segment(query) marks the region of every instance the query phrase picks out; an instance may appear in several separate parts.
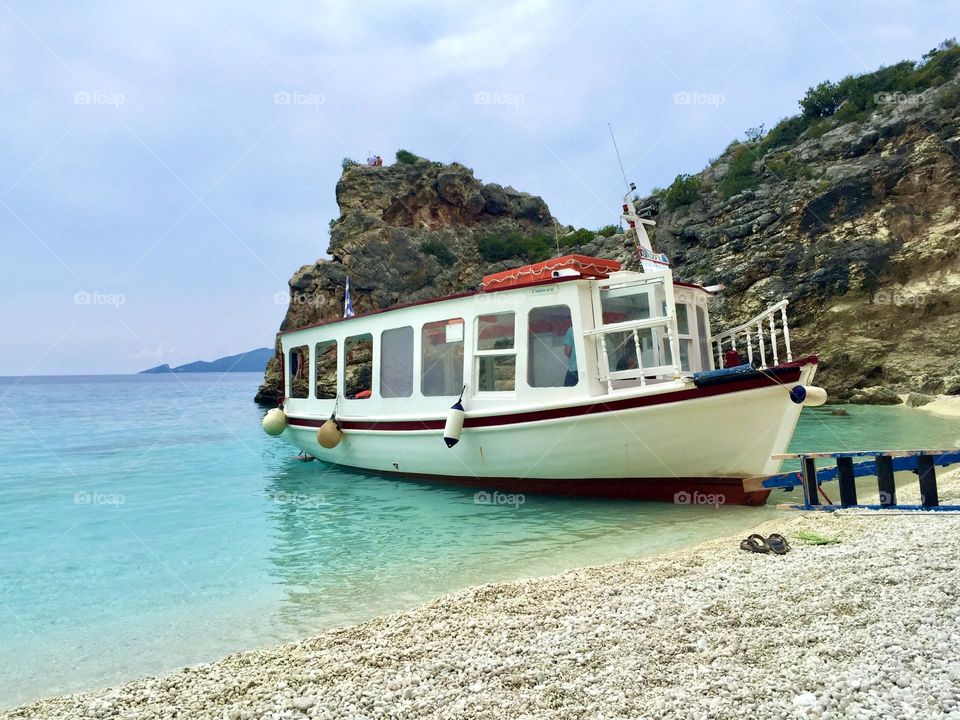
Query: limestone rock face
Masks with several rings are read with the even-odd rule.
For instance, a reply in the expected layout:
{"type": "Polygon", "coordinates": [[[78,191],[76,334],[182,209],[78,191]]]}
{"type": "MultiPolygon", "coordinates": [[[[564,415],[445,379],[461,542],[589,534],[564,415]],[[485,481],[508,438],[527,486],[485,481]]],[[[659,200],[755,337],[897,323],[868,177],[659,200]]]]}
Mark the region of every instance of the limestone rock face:
{"type": "MultiPolygon", "coordinates": [[[[457,163],[446,165],[419,160],[415,163],[376,167],[359,165],[346,168],[335,189],[341,214],[331,225],[328,259],[320,259],[299,269],[289,281],[290,303],[281,330],[342,318],[346,277],[350,277],[352,303],[357,314],[401,303],[427,299],[478,287],[483,274],[524,264],[519,260],[487,265],[479,254],[478,245],[485,236],[518,233],[524,236],[555,235],[555,222],[543,199],[510,188],[478,181],[471,170],[457,163]]],[[[264,382],[257,395],[257,402],[274,404],[282,393],[282,368],[277,357],[268,366],[264,382]]]]}
{"type": "Polygon", "coordinates": [[[880,385],[902,392],[960,392],[955,378],[960,374],[960,177],[960,109],[954,101],[960,88],[956,79],[898,104],[882,107],[864,122],[838,123],[820,137],[801,136],[792,144],[767,150],[755,164],[761,180],[754,188],[724,200],[716,187],[730,167],[734,146],[700,174],[701,198],[691,204],[669,211],[657,196],[640,199],[637,206],[651,206],[658,225],[652,236],[655,247],[671,257],[677,276],[706,284],[727,285],[712,320],[715,330],[742,322],[782,297],[788,297],[794,355],[819,354],[821,361],[817,379],[835,398],[850,399],[856,389],[880,385]]]}

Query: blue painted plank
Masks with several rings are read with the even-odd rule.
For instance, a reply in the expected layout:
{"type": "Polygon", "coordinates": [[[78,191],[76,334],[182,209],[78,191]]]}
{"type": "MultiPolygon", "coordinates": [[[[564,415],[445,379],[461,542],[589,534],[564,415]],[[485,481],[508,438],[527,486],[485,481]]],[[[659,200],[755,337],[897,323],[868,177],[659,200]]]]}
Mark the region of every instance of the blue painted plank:
{"type": "MultiPolygon", "coordinates": [[[[790,472],[767,477],[763,482],[764,488],[792,488],[802,484],[802,474],[798,472],[790,472]]],[[[918,459],[921,453],[916,455],[896,457],[892,458],[894,472],[916,471],[918,459]]],[[[876,460],[870,460],[853,464],[854,477],[876,476],[876,460]]],[[[933,456],[934,464],[938,466],[947,466],[960,463],[960,451],[954,451],[933,456]]],[[[817,469],[817,479],[819,484],[837,479],[838,475],[837,467],[817,469]]],[[[834,457],[856,457],[857,453],[836,453],[834,457]]]]}

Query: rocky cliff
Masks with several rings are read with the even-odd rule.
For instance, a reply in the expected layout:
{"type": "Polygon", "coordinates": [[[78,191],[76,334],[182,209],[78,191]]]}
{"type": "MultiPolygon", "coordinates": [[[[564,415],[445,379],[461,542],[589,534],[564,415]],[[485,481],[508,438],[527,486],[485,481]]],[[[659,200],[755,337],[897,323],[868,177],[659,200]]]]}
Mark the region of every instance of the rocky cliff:
{"type": "Polygon", "coordinates": [[[720,318],[739,323],[782,297],[789,297],[795,352],[820,354],[822,361],[818,379],[836,399],[896,400],[892,393],[856,392],[861,388],[883,386],[899,392],[960,393],[960,218],[960,110],[958,80],[954,79],[914,95],[898,92],[856,121],[844,122],[839,116],[819,120],[788,145],[775,146],[764,137],[733,145],[698,175],[641,202],[652,207],[657,226],[653,244],[671,257],[681,277],[726,285],[720,318]],[[730,172],[742,172],[751,187],[727,197],[723,191],[730,172]],[[685,184],[690,193],[670,203],[670,192],[679,193],[685,184]]]}
{"type": "MultiPolygon", "coordinates": [[[[953,46],[943,56],[952,60],[931,79],[930,58],[923,64],[906,63],[811,91],[801,104],[805,114],[783,121],[768,134],[756,128],[745,142],[735,142],[696,176],[681,176],[668,188],[636,201],[658,222],[652,237],[656,248],[670,255],[678,277],[727,288],[714,315],[716,328],[741,322],[782,297],[789,297],[794,354],[817,353],[823,361],[818,379],[837,400],[898,401],[891,391],[960,394],[960,177],[960,95],[956,67],[960,52],[953,46]],[[899,90],[913,82],[917,91],[899,90]],[[863,96],[864,86],[877,91],[863,96]]],[[[331,226],[329,257],[301,268],[290,281],[291,302],[282,329],[341,316],[345,276],[351,277],[353,303],[358,312],[476,287],[483,274],[537,259],[552,251],[558,235],[568,249],[637,265],[631,241],[614,228],[593,233],[558,227],[541,198],[476,180],[468,168],[416,160],[387,167],[347,166],[336,189],[341,215],[331,226]]],[[[279,394],[279,365],[272,361],[257,400],[270,402],[279,394]]]]}
{"type": "MultiPolygon", "coordinates": [[[[481,256],[480,247],[485,240],[506,238],[514,244],[555,235],[555,221],[542,198],[496,184],[479,182],[470,169],[458,164],[447,165],[405,155],[406,161],[389,166],[371,167],[347,163],[335,192],[341,215],[331,223],[328,258],[301,267],[290,280],[290,304],[280,330],[343,317],[345,278],[350,277],[352,303],[357,314],[399,303],[435,297],[477,287],[484,273],[522,264],[521,259],[493,263],[481,256]]],[[[265,381],[257,395],[257,402],[274,403],[281,390],[280,361],[275,358],[267,367],[265,381]]]]}

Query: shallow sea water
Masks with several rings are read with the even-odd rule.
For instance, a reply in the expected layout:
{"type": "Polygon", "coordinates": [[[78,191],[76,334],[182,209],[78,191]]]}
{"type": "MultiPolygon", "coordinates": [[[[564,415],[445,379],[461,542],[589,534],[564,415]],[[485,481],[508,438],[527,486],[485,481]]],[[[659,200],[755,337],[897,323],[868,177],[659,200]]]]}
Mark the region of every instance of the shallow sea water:
{"type": "MultiPolygon", "coordinates": [[[[45,696],[96,688],[217,658],[233,651],[274,644],[415,605],[445,593],[475,584],[555,573],[570,568],[647,555],[746,530],[775,514],[773,503],[797,498],[778,491],[765,508],[689,506],[528,496],[518,505],[475,505],[472,490],[375,477],[297,461],[293,447],[264,435],[259,426],[262,411],[251,400],[261,376],[255,374],[0,378],[0,623],[0,709],[45,696]]],[[[792,447],[796,450],[955,446],[960,438],[960,420],[936,418],[907,408],[850,407],[848,417],[832,416],[828,409],[805,409],[792,447]]]]}

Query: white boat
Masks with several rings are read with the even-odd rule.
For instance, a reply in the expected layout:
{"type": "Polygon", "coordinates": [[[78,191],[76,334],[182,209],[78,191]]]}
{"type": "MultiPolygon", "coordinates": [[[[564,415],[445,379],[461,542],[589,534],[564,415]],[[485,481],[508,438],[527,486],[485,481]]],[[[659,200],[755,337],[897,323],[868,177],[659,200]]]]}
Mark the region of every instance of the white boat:
{"type": "Polygon", "coordinates": [[[286,368],[282,406],[265,417],[263,426],[320,461],[383,474],[473,486],[489,499],[497,493],[544,493],[596,497],[639,498],[685,503],[754,504],[764,503],[770,491],[745,491],[743,479],[777,472],[780,463],[771,457],[787,450],[803,405],[822,404],[827,394],[811,385],[818,364],[815,356],[793,360],[784,300],[739,327],[713,333],[708,308],[716,289],[675,280],[666,258],[653,252],[644,227],[653,222],[639,217],[626,196],[623,213],[642,258],[643,272],[622,271],[617,262],[572,255],[488,276],[478,290],[282,332],[279,339],[286,368]]]}

